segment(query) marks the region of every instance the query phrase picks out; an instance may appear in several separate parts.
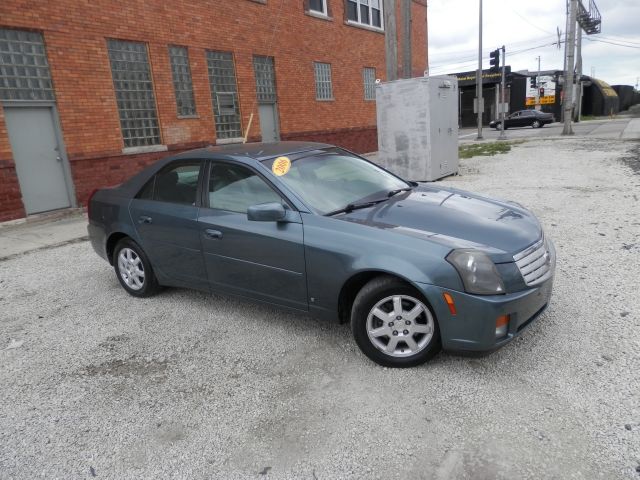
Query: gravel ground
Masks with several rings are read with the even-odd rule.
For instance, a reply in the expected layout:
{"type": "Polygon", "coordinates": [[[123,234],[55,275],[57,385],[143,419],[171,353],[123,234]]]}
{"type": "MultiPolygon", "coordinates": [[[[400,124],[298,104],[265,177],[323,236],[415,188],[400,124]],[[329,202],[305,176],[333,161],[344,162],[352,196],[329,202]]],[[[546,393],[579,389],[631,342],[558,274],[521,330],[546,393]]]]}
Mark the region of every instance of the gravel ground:
{"type": "Polygon", "coordinates": [[[640,479],[640,456],[640,298],[636,293],[640,267],[640,144],[579,138],[529,141],[506,154],[462,161],[461,174],[442,183],[514,200],[534,209],[558,247],[558,265],[553,304],[520,338],[490,356],[471,358],[442,354],[420,368],[399,371],[376,366],[359,352],[347,328],[231,298],[172,288],[152,299],[134,300],[122,290],[109,266],[94,254],[87,242],[41,251],[0,262],[0,478],[208,478],[525,479],[640,479]]]}

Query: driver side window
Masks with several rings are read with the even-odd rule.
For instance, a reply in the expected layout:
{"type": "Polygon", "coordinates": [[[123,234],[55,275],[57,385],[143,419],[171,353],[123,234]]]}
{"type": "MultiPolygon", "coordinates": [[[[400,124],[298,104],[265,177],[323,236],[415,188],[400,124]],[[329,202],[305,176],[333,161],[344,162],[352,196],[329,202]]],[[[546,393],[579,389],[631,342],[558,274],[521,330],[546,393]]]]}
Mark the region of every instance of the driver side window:
{"type": "Polygon", "coordinates": [[[275,202],[282,203],[281,197],[259,176],[247,168],[239,165],[219,163],[212,164],[208,183],[209,207],[215,209],[223,210],[240,213],[246,213],[248,208],[253,205],[275,202]]]}

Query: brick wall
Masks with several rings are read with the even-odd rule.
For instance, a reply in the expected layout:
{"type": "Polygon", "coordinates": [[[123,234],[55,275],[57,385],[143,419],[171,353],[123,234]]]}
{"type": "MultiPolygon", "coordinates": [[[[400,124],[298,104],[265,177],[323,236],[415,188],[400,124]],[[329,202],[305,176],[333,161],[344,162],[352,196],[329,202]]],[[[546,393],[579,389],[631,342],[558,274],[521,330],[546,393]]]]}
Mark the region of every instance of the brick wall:
{"type": "MultiPolygon", "coordinates": [[[[302,0],[268,0],[264,3],[248,0],[177,0],[170,2],[158,0],[116,0],[33,2],[22,0],[5,0],[0,3],[0,27],[34,29],[43,32],[67,154],[69,158],[78,201],[82,203],[93,188],[118,183],[165,153],[125,155],[106,44],[106,38],[140,41],[148,45],[162,142],[171,152],[216,142],[216,135],[205,53],[206,49],[234,52],[243,130],[247,127],[251,113],[255,115],[249,135],[250,140],[260,140],[260,132],[252,57],[256,55],[274,56],[275,63],[281,139],[305,139],[336,143],[361,153],[377,149],[375,126],[375,102],[363,100],[362,67],[376,67],[376,77],[385,79],[384,34],[345,24],[344,0],[327,0],[332,20],[319,19],[305,14],[302,0]],[[167,48],[168,44],[188,46],[198,118],[178,119],[167,48]],[[313,60],[331,63],[334,101],[320,102],[315,100],[313,60]]],[[[0,115],[0,220],[24,216],[6,129],[0,115]]],[[[412,5],[414,71],[421,73],[426,66],[426,7],[415,0],[412,5]]]]}

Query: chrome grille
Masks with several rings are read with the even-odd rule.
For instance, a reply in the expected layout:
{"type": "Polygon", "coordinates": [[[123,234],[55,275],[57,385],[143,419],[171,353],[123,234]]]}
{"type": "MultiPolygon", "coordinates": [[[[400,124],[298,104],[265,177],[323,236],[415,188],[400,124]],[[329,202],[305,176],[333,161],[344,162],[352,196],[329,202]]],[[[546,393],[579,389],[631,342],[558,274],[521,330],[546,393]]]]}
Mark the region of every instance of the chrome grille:
{"type": "Polygon", "coordinates": [[[527,286],[533,286],[543,282],[549,278],[553,272],[553,260],[552,255],[544,239],[542,239],[513,257],[527,286]]]}

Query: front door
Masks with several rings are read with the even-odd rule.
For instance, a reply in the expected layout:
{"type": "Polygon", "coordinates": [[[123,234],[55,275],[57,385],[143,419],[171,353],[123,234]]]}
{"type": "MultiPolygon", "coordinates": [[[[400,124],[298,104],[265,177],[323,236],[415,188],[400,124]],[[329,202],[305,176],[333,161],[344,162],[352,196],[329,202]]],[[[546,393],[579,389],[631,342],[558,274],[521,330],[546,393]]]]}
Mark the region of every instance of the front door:
{"type": "Polygon", "coordinates": [[[260,127],[261,129],[263,142],[274,142],[279,141],[278,127],[277,122],[277,105],[273,103],[268,104],[259,104],[260,127]]]}
{"type": "Polygon", "coordinates": [[[299,215],[296,211],[296,220],[285,223],[273,222],[249,221],[246,213],[249,206],[273,202],[284,202],[280,195],[261,177],[244,165],[216,162],[211,165],[205,205],[199,213],[202,247],[211,289],[254,298],[268,302],[305,310],[309,307],[306,300],[306,281],[303,236],[303,227],[299,215]]]}
{"type": "Polygon", "coordinates": [[[70,207],[72,203],[66,176],[62,151],[57,139],[52,107],[4,107],[4,114],[24,206],[27,214],[31,214],[70,207]]]}

